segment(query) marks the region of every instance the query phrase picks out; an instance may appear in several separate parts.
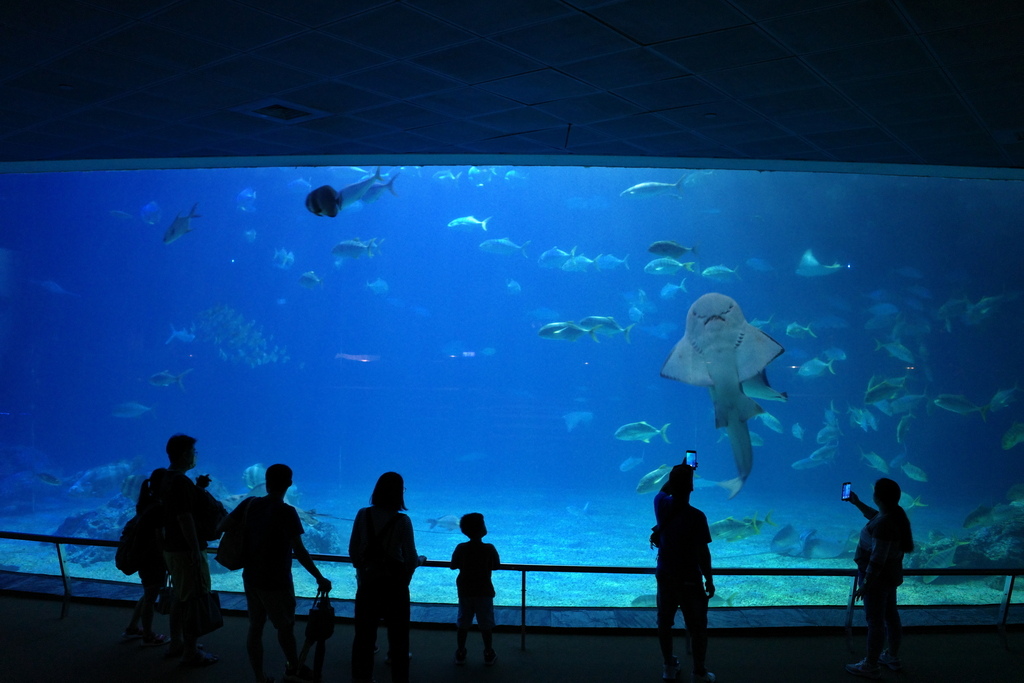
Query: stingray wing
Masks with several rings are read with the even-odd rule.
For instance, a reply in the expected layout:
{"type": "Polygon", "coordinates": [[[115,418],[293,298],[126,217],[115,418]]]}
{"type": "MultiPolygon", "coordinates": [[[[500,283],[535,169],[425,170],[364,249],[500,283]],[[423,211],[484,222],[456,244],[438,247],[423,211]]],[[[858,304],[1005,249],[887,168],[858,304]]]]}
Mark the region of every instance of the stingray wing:
{"type": "Polygon", "coordinates": [[[745,323],[741,337],[737,343],[736,354],[737,374],[741,382],[756,376],[773,360],[784,352],[784,348],[771,337],[752,325],[745,323]]]}
{"type": "Polygon", "coordinates": [[[688,336],[684,336],[676,345],[663,365],[660,373],[662,377],[697,386],[713,387],[713,381],[708,369],[708,363],[697,347],[692,344],[688,336]]]}

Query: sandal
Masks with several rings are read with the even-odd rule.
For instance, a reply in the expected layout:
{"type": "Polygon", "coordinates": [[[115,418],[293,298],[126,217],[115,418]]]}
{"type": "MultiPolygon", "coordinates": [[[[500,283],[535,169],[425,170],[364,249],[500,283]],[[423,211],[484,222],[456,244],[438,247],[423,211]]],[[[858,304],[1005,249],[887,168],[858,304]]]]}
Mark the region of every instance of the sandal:
{"type": "MultiPolygon", "coordinates": [[[[184,652],[184,646],[180,644],[175,648],[172,640],[172,647],[163,656],[168,659],[173,658],[178,658],[182,656],[184,652]]],[[[197,644],[196,648],[200,651],[206,650],[204,644],[197,644]]]]}
{"type": "Polygon", "coordinates": [[[144,637],[144,631],[140,628],[129,627],[125,629],[121,635],[120,640],[122,643],[144,637]]]}
{"type": "Polygon", "coordinates": [[[142,645],[145,646],[161,646],[166,645],[171,642],[171,637],[157,633],[150,633],[150,634],[143,636],[142,645]]]}
{"type": "Polygon", "coordinates": [[[200,650],[195,658],[183,659],[179,662],[181,666],[192,667],[203,667],[212,665],[218,662],[219,659],[216,655],[210,654],[200,650]]]}

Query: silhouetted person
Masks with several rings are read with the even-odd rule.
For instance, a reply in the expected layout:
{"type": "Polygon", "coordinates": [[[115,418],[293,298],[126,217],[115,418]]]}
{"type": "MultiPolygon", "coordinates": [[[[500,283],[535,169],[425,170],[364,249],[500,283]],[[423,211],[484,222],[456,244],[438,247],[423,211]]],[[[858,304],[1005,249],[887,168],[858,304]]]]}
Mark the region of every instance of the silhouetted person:
{"type": "Polygon", "coordinates": [[[409,639],[410,605],[409,583],[416,568],[426,561],[425,557],[417,555],[411,521],[402,511],[406,510],[404,502],[404,480],[399,473],[387,472],[379,477],[371,497],[371,507],[359,509],[354,522],[348,551],[358,574],[354,621],[355,632],[352,649],[352,675],[354,683],[372,681],[374,662],[373,658],[378,623],[382,617],[387,627],[393,683],[409,683],[409,639]]]}
{"type": "Polygon", "coordinates": [[[692,682],[697,683],[713,682],[717,678],[705,668],[708,639],[707,630],[707,616],[709,599],[715,595],[710,553],[708,545],[712,540],[705,514],[689,504],[693,488],[693,467],[683,464],[673,468],[666,483],[653,501],[657,523],[656,536],[659,548],[656,573],[657,587],[657,623],[659,643],[664,663],[663,680],[673,680],[679,676],[680,666],[678,658],[673,655],[672,629],[677,609],[681,610],[692,647],[693,665],[692,682]]]}
{"type": "Polygon", "coordinates": [[[877,510],[863,503],[856,494],[851,492],[849,502],[857,507],[869,521],[862,529],[854,558],[858,568],[858,587],[854,595],[855,599],[863,599],[865,617],[867,624],[867,650],[865,658],[859,662],[846,665],[846,670],[854,675],[872,679],[880,679],[880,663],[895,671],[902,668],[899,652],[902,637],[901,622],[897,605],[897,587],[903,583],[903,555],[914,550],[911,526],[905,511],[899,504],[901,490],[898,483],[888,478],[880,478],[875,482],[873,496],[877,510]]]}
{"type": "Polygon", "coordinates": [[[285,682],[313,680],[312,671],[299,665],[294,629],[296,601],[292,572],[292,552],[298,561],[316,580],[319,592],[329,593],[332,585],[315,566],[301,538],[304,530],[295,508],[285,502],[284,497],[293,482],[291,468],[283,464],[275,464],[266,469],[266,496],[246,499],[239,504],[221,526],[222,532],[244,527],[245,541],[243,580],[248,609],[249,626],[247,640],[247,652],[257,683],[267,683],[274,679],[266,677],[263,666],[263,629],[268,618],[276,630],[278,641],[286,660],[285,682]]]}
{"type": "Polygon", "coordinates": [[[197,647],[198,634],[194,607],[201,600],[206,600],[211,586],[209,568],[205,551],[207,544],[196,532],[196,518],[201,512],[200,493],[209,483],[209,477],[201,475],[195,483],[185,474],[197,463],[196,438],[178,433],[168,440],[166,448],[170,463],[168,468],[155,471],[150,479],[163,506],[163,554],[173,585],[175,598],[170,616],[171,642],[168,657],[181,655],[181,664],[189,666],[205,666],[218,662],[218,656],[203,651],[197,647]]]}
{"type": "Polygon", "coordinates": [[[148,481],[140,489],[140,494],[136,504],[136,523],[140,525],[132,552],[138,563],[138,574],[144,593],[137,602],[130,620],[121,637],[122,643],[141,638],[143,646],[160,646],[168,644],[171,640],[169,636],[154,632],[152,628],[156,600],[160,590],[167,582],[167,568],[163,556],[161,538],[161,528],[150,522],[146,514],[153,501],[149,493],[150,489],[148,481]]]}
{"type": "Polygon", "coordinates": [[[495,624],[493,603],[495,592],[491,578],[492,570],[499,568],[500,558],[493,544],[481,542],[487,531],[483,515],[479,513],[469,513],[460,518],[460,530],[471,540],[457,545],[453,553],[450,566],[452,570],[459,570],[457,581],[458,598],[457,635],[457,648],[454,661],[459,665],[465,664],[467,654],[466,647],[467,636],[475,615],[483,640],[485,665],[493,665],[497,659],[492,643],[492,632],[495,624]]]}

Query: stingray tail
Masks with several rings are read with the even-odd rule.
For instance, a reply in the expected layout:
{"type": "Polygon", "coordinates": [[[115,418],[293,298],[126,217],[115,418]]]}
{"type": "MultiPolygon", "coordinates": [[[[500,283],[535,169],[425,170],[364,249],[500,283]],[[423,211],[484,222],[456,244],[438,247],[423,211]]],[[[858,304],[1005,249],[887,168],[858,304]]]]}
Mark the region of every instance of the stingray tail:
{"type": "Polygon", "coordinates": [[[745,483],[745,479],[737,477],[737,478],[732,479],[716,483],[725,489],[729,492],[728,498],[731,499],[737,495],[745,483]]]}

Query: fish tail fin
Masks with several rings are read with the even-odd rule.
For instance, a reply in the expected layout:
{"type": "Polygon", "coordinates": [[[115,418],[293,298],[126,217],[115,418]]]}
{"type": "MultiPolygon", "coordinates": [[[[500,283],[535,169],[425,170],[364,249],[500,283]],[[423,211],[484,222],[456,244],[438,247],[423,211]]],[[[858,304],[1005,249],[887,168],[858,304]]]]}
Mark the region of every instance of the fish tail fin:
{"type": "Polygon", "coordinates": [[[623,329],[625,339],[627,343],[631,343],[630,338],[630,332],[636,323],[634,323],[623,329]]]}
{"type": "Polygon", "coordinates": [[[989,411],[991,406],[992,405],[989,404],[979,407],[979,410],[983,421],[987,422],[987,414],[989,411]]]}
{"type": "Polygon", "coordinates": [[[524,257],[528,258],[527,251],[526,253],[526,248],[531,242],[531,240],[526,240],[528,241],[524,242],[520,249],[524,257]]]}
{"type": "Polygon", "coordinates": [[[737,267],[733,269],[733,273],[738,281],[742,281],[742,279],[738,271],[739,265],[737,265],[737,267]]]}
{"type": "Polygon", "coordinates": [[[666,423],[659,431],[662,438],[666,443],[671,443],[667,436],[667,429],[671,423],[666,423]]]}
{"type": "Polygon", "coordinates": [[[744,479],[738,477],[729,480],[717,482],[717,485],[725,489],[729,492],[728,498],[731,499],[736,496],[744,485],[744,479]]]}
{"type": "Polygon", "coordinates": [[[592,329],[588,331],[589,336],[597,343],[600,343],[599,339],[596,333],[596,328],[592,328],[592,329]]]}
{"type": "Polygon", "coordinates": [[[487,231],[487,227],[488,223],[493,217],[493,216],[485,218],[482,222],[481,220],[481,226],[483,231],[487,231]]]}
{"type": "Polygon", "coordinates": [[[809,323],[806,327],[807,332],[812,336],[812,337],[817,338],[817,336],[811,328],[812,327],[809,323]]]}
{"type": "MultiPolygon", "coordinates": [[[[623,263],[626,269],[631,269],[629,268],[628,259],[629,255],[627,254],[623,259],[623,263]]],[[[1015,387],[1016,389],[1016,384],[1015,387]]]]}
{"type": "Polygon", "coordinates": [[[833,367],[833,362],[834,364],[835,360],[834,358],[827,363],[827,366],[830,372],[834,375],[836,374],[833,367]]]}
{"type": "Polygon", "coordinates": [[[683,293],[688,293],[688,290],[686,289],[685,282],[686,277],[683,277],[680,284],[680,289],[685,292],[683,293]]]}
{"type": "Polygon", "coordinates": [[[762,519],[763,524],[769,524],[773,526],[779,526],[774,522],[771,519],[772,510],[770,510],[765,516],[763,520],[762,519]]]}
{"type": "Polygon", "coordinates": [[[393,185],[396,178],[398,177],[399,173],[395,173],[389,180],[386,184],[386,187],[393,196],[399,196],[395,190],[393,185]]]}

